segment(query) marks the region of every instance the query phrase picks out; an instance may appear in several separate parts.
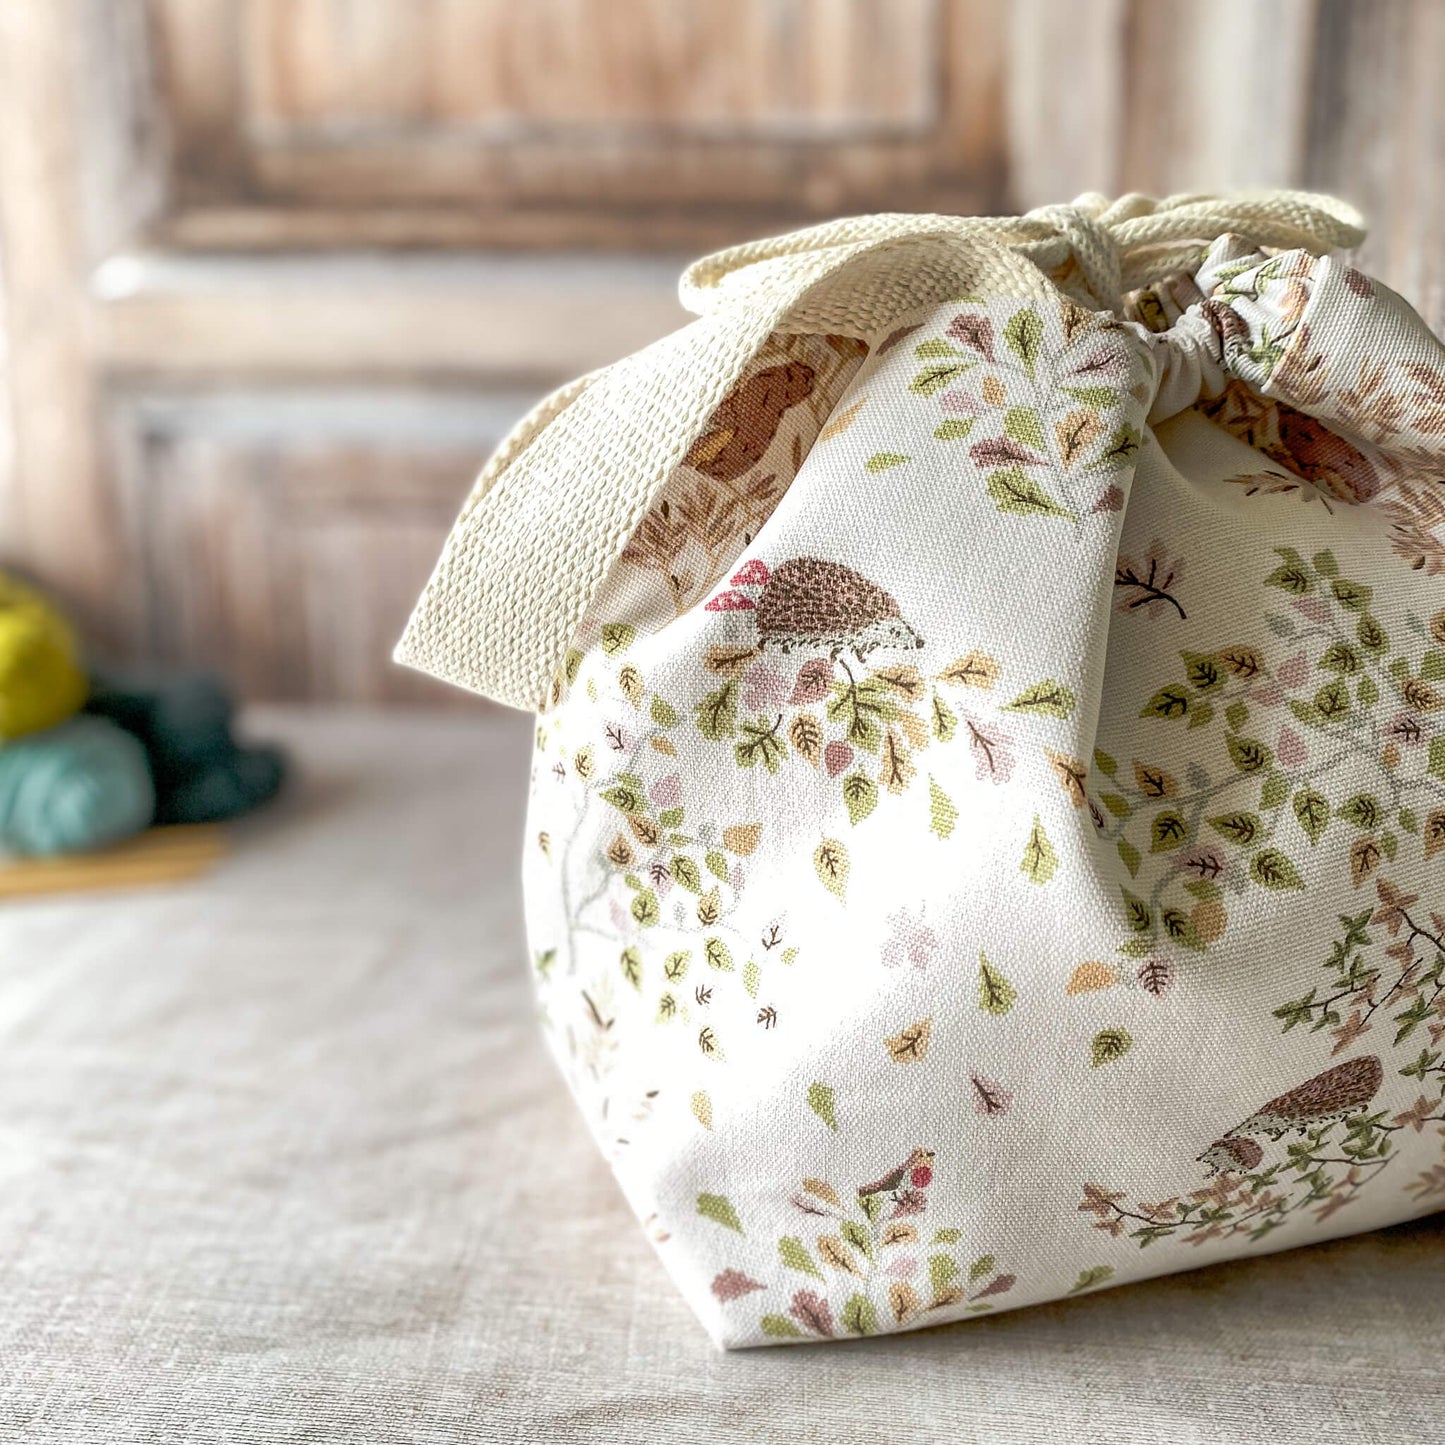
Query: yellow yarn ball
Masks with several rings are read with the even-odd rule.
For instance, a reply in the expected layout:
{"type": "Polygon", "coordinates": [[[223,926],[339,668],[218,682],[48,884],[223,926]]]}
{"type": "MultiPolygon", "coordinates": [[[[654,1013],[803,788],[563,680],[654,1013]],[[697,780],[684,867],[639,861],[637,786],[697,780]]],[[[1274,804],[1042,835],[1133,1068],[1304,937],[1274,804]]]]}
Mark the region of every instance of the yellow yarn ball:
{"type": "Polygon", "coordinates": [[[39,593],[0,572],[0,742],[57,725],[77,712],[85,701],[88,680],[79,665],[77,641],[67,621],[39,593]]]}

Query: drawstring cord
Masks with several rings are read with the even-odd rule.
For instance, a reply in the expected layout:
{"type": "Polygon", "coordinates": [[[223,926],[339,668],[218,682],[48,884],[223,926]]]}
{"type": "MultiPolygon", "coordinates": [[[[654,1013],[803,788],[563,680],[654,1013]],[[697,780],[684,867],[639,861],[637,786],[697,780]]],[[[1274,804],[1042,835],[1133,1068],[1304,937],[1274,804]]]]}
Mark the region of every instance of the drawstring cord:
{"type": "Polygon", "coordinates": [[[1005,244],[1048,273],[1064,267],[1071,256],[1077,261],[1089,294],[1100,308],[1118,310],[1124,294],[1199,264],[1207,247],[1221,235],[1236,233],[1265,249],[1304,249],[1316,254],[1358,246],[1365,236],[1362,218],[1354,208],[1334,197],[1305,192],[1275,191],[1222,197],[1188,194],[1156,199],[1133,192],[1112,201],[1097,193],[1084,193],[1069,204],[1043,207],[1017,217],[993,218],[892,214],[844,219],[769,240],[747,243],[706,256],[685,271],[680,288],[683,304],[700,315],[717,309],[727,279],[755,264],[845,246],[911,236],[956,234],[986,237],[1005,244]]]}

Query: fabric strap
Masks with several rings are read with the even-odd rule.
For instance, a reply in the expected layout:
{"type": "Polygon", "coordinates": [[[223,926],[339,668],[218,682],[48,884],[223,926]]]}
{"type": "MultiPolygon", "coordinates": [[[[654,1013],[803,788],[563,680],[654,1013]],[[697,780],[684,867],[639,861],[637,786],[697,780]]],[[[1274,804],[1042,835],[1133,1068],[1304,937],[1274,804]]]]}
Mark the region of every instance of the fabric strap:
{"type": "Polygon", "coordinates": [[[551,394],[513,430],[479,475],[395,652],[396,660],[517,708],[537,709],[593,596],[655,495],[715,409],[738,383],[767,336],[779,331],[837,334],[871,340],[913,310],[968,293],[1070,299],[1091,309],[1117,309],[1124,293],[1199,264],[1206,246],[1220,235],[1237,232],[1263,248],[1303,248],[1317,254],[1358,245],[1364,234],[1359,214],[1339,200],[1307,193],[1276,192],[1228,197],[1127,195],[1112,202],[1095,193],[1009,219],[890,214],[846,219],[718,252],[689,267],[680,283],[681,301],[700,319],[629,358],[551,394]]]}

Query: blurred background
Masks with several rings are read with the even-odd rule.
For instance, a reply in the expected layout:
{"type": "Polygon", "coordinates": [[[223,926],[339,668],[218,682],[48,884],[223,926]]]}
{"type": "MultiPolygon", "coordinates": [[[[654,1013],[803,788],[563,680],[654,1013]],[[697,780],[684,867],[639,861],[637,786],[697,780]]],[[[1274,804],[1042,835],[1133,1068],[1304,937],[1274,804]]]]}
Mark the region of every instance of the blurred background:
{"type": "Polygon", "coordinates": [[[1445,219],[1445,6],[1433,0],[495,0],[0,0],[0,373],[0,562],[37,579],[74,616],[91,646],[127,657],[217,667],[246,699],[445,700],[455,695],[391,665],[388,654],[482,456],[535,396],[682,323],[674,277],[687,255],[836,215],[882,209],[1001,213],[1068,198],[1082,189],[1171,191],[1282,185],[1337,191],[1363,207],[1375,225],[1363,262],[1442,325],[1445,219]]]}

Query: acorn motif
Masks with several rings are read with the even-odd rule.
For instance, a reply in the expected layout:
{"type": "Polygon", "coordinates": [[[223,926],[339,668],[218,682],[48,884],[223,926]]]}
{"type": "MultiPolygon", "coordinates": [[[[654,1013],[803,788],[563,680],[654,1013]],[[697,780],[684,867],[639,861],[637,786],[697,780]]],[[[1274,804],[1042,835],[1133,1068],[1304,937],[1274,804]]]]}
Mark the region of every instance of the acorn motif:
{"type": "Polygon", "coordinates": [[[795,361],[762,370],[745,379],[720,403],[685,456],[684,462],[716,480],[730,482],[739,478],[760,461],[776,434],[786,411],[806,399],[814,389],[815,371],[804,363],[795,361]]]}
{"type": "Polygon", "coordinates": [[[1322,1072],[1291,1091],[1269,1101],[1224,1138],[1216,1141],[1198,1158],[1215,1170],[1254,1169],[1263,1157],[1261,1148],[1250,1136],[1264,1135],[1276,1141],[1292,1129],[1303,1133],[1309,1128],[1361,1112],[1379,1090],[1383,1079],[1383,1068],[1379,1057],[1370,1055],[1348,1061],[1322,1072]]]}
{"type": "Polygon", "coordinates": [[[759,649],[773,648],[785,654],[798,650],[827,654],[836,661],[844,651],[852,651],[860,663],[879,647],[922,648],[925,642],[903,618],[897,603],[891,595],[858,572],[842,564],[818,558],[802,557],[785,561],[770,571],[760,559],[753,559],[731,579],[731,588],[707,602],[707,611],[755,610],[759,649]],[[749,594],[760,588],[756,600],[749,594]]]}

